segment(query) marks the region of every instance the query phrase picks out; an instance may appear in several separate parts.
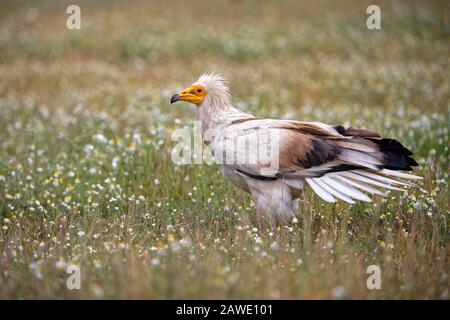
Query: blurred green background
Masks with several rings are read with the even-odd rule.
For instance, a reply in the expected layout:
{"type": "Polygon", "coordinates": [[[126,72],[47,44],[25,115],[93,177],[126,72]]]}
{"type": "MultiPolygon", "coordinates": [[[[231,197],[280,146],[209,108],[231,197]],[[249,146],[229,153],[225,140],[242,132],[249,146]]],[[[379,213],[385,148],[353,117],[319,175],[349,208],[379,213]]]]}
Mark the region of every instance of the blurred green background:
{"type": "Polygon", "coordinates": [[[162,1],[0,1],[0,298],[396,298],[448,298],[449,207],[448,200],[450,61],[450,24],[449,1],[162,1]],[[295,225],[266,231],[254,230],[254,206],[250,198],[221,177],[217,166],[199,165],[175,167],[169,159],[173,144],[169,136],[175,128],[191,127],[196,115],[192,106],[168,104],[171,94],[195,81],[202,72],[221,72],[230,80],[234,105],[258,116],[296,119],[367,128],[401,141],[414,152],[420,165],[415,172],[426,180],[406,194],[392,193],[369,204],[326,204],[307,191],[295,225]],[[82,274],[82,289],[70,291],[65,285],[67,264],[79,264],[82,274]],[[369,264],[380,264],[383,279],[382,290],[368,290],[365,283],[369,264]],[[66,6],[77,3],[81,9],[81,30],[66,29],[66,6]],[[381,30],[366,29],[367,8],[372,3],[381,7],[381,30]]]}

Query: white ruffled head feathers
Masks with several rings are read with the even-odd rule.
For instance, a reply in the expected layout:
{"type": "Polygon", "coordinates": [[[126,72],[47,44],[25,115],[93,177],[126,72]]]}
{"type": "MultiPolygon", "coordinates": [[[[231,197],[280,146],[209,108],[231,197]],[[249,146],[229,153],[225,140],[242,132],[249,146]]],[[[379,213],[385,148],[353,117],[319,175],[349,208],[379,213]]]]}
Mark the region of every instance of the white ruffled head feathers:
{"type": "Polygon", "coordinates": [[[204,102],[208,102],[215,105],[222,104],[225,106],[231,106],[231,96],[229,88],[229,83],[227,79],[223,76],[219,74],[211,72],[212,73],[204,73],[193,85],[200,85],[205,88],[206,96],[204,102]]]}

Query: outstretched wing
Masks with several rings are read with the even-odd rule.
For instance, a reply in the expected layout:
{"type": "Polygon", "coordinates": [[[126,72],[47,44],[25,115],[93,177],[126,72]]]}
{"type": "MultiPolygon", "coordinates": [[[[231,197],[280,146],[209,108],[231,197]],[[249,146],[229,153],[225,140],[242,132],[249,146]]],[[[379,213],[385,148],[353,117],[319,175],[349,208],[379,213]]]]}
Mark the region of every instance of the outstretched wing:
{"type": "Polygon", "coordinates": [[[244,121],[236,122],[227,127],[222,136],[232,136],[228,141],[235,155],[241,155],[241,159],[247,159],[256,154],[260,155],[260,149],[275,150],[275,158],[255,163],[250,161],[238,161],[231,165],[237,172],[248,177],[263,180],[273,180],[282,179],[293,188],[300,188],[305,180],[317,194],[326,201],[334,202],[336,198],[353,203],[353,199],[371,201],[361,190],[374,194],[382,194],[376,187],[398,190],[402,190],[397,186],[412,185],[396,178],[413,179],[418,177],[394,171],[395,170],[410,170],[417,164],[411,157],[412,153],[397,141],[392,139],[381,139],[378,134],[370,131],[338,126],[331,126],[320,123],[291,121],[287,120],[248,119],[244,121]],[[236,142],[243,138],[245,143],[240,143],[236,149],[236,142]]]}

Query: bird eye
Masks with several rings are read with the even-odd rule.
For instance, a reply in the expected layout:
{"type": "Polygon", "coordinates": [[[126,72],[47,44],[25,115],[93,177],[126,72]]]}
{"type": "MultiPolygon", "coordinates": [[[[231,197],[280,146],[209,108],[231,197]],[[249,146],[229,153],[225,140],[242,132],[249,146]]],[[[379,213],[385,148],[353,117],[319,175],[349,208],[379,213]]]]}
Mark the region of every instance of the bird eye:
{"type": "Polygon", "coordinates": [[[200,93],[202,92],[202,89],[197,89],[197,92],[200,93]]]}

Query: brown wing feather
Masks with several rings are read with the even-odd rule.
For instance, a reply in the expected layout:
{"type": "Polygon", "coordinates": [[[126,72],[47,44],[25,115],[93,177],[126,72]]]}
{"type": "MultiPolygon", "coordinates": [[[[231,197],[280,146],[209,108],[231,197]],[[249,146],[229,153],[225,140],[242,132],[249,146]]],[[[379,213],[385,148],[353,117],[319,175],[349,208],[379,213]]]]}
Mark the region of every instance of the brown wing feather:
{"type": "Polygon", "coordinates": [[[384,161],[385,157],[380,151],[379,145],[363,137],[373,137],[380,137],[376,133],[366,130],[351,129],[350,131],[341,126],[328,126],[321,124],[303,122],[287,121],[283,121],[278,123],[273,127],[286,129],[286,133],[284,137],[280,152],[280,166],[281,170],[291,171],[301,169],[306,169],[324,164],[337,159],[350,164],[355,164],[353,156],[363,162],[358,164],[363,166],[367,162],[375,165],[380,165],[384,161]]]}
{"type": "Polygon", "coordinates": [[[339,154],[339,147],[335,144],[319,137],[304,134],[300,132],[292,130],[286,130],[285,134],[282,137],[282,143],[280,147],[280,156],[279,158],[281,171],[296,171],[300,169],[305,169],[320,165],[336,159],[339,154]]]}
{"type": "MultiPolygon", "coordinates": [[[[279,161],[279,171],[270,178],[293,174],[300,175],[303,171],[310,176],[320,176],[329,172],[364,169],[380,170],[384,168],[399,170],[410,170],[410,166],[416,165],[406,152],[408,150],[395,140],[387,139],[381,139],[377,133],[362,129],[345,128],[341,126],[330,126],[319,123],[312,123],[283,120],[262,120],[254,119],[257,125],[250,127],[263,130],[272,129],[280,130],[279,161]]],[[[250,167],[244,166],[240,168],[241,172],[255,174],[250,167]]],[[[252,122],[248,121],[240,124],[252,122]]]]}
{"type": "Polygon", "coordinates": [[[337,125],[332,127],[340,134],[344,136],[351,136],[367,138],[380,138],[381,136],[377,133],[369,130],[352,128],[353,127],[346,128],[341,125],[337,125]]]}

